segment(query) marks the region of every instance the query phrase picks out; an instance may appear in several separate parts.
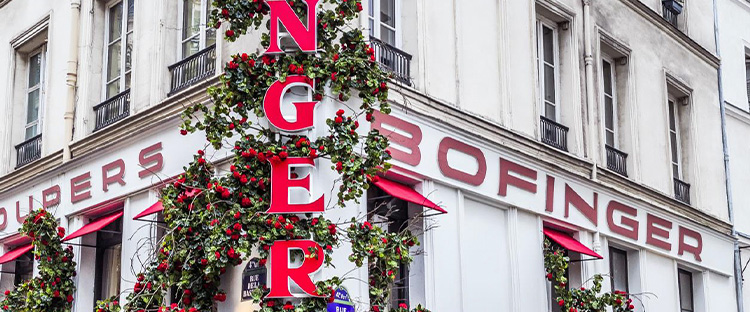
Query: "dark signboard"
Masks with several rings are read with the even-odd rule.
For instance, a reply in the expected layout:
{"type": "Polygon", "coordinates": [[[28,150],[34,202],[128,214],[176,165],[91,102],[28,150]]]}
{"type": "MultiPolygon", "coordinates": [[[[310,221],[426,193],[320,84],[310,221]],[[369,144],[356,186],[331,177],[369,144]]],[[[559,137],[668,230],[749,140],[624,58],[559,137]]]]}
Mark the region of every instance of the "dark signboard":
{"type": "Polygon", "coordinates": [[[252,258],[247,264],[243,272],[242,283],[242,301],[251,300],[252,298],[252,290],[265,286],[266,283],[267,273],[265,266],[260,266],[258,258],[252,258]]]}

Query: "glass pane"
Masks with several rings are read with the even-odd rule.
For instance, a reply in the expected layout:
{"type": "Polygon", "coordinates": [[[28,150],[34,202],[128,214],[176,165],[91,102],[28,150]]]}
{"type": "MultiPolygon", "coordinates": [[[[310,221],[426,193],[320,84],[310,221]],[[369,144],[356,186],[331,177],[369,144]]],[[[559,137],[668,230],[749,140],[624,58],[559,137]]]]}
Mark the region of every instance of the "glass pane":
{"type": "Polygon", "coordinates": [[[102,285],[102,298],[108,298],[115,295],[118,295],[120,291],[121,267],[121,245],[119,244],[105,250],[102,261],[103,266],[102,285]]]}
{"type": "Polygon", "coordinates": [[[611,259],[611,271],[613,283],[613,290],[628,291],[627,271],[628,267],[627,258],[627,254],[623,251],[615,250],[610,253],[611,259]]]}
{"type": "Polygon", "coordinates": [[[610,95],[612,95],[612,72],[611,65],[608,61],[603,61],[603,70],[604,90],[605,94],[610,95]]]}
{"type": "Polygon", "coordinates": [[[183,43],[183,58],[189,57],[190,56],[199,51],[199,38],[200,37],[196,36],[190,39],[190,40],[183,43]]]}
{"type": "Polygon", "coordinates": [[[380,8],[381,18],[380,22],[388,25],[395,28],[395,0],[380,0],[380,8]]]}
{"type": "Polygon", "coordinates": [[[375,37],[374,30],[375,32],[374,21],[371,17],[369,20],[369,33],[370,37],[375,37]]]}
{"type": "MultiPolygon", "coordinates": [[[[370,17],[374,17],[374,1],[378,1],[376,0],[368,0],[368,9],[369,15],[370,17]]],[[[372,30],[372,27],[371,28],[372,30]]]]}
{"type": "Polygon", "coordinates": [[[32,87],[38,85],[41,80],[42,54],[38,53],[29,58],[29,74],[28,87],[32,87]]]}
{"type": "Polygon", "coordinates": [[[127,32],[129,32],[133,29],[134,17],[134,4],[135,0],[128,0],[127,25],[127,32]]]}
{"type": "Polygon", "coordinates": [[[131,81],[131,74],[129,71],[125,76],[125,90],[130,89],[131,81]]]}
{"type": "Polygon", "coordinates": [[[545,117],[554,121],[556,121],[556,119],[555,106],[551,104],[547,103],[546,105],[545,103],[545,117]]]}
{"type": "Polygon", "coordinates": [[[126,35],[126,40],[125,61],[125,70],[126,72],[130,70],[132,66],[132,58],[133,38],[133,33],[126,35]]]}
{"type": "Polygon", "coordinates": [[[29,92],[27,100],[27,108],[26,115],[27,113],[26,122],[28,124],[37,121],[39,116],[40,92],[39,88],[35,90],[30,92],[29,92]]]}
{"type": "Polygon", "coordinates": [[[671,130],[675,131],[676,129],[675,106],[674,102],[670,101],[668,102],[669,110],[669,124],[670,130],[671,130]]]}
{"type": "Polygon", "coordinates": [[[120,76],[121,48],[121,40],[111,44],[108,48],[107,67],[107,81],[110,81],[115,78],[120,76]]]}
{"type": "Polygon", "coordinates": [[[554,59],[554,31],[549,27],[542,25],[543,35],[542,42],[544,61],[550,64],[555,64],[554,59]]]}
{"type": "Polygon", "coordinates": [[[108,84],[107,87],[106,94],[107,92],[107,99],[108,99],[117,94],[120,92],[120,79],[117,79],[108,84]]]}
{"type": "Polygon", "coordinates": [[[110,43],[120,38],[122,33],[122,3],[119,3],[109,9],[109,18],[108,33],[109,43],[110,43]]]}
{"type": "Polygon", "coordinates": [[[673,163],[672,167],[673,173],[673,177],[678,179],[680,178],[680,174],[679,167],[676,163],[673,163]]]}
{"type": "Polygon", "coordinates": [[[612,98],[605,96],[605,125],[606,129],[613,130],[614,132],[614,109],[612,101],[612,98]]]}
{"type": "Polygon", "coordinates": [[[396,40],[395,31],[383,25],[381,25],[380,36],[379,40],[380,39],[386,43],[390,45],[395,47],[396,45],[396,40]]]}
{"type": "Polygon", "coordinates": [[[692,297],[693,297],[692,290],[692,275],[688,272],[683,271],[679,271],[679,279],[680,305],[681,309],[693,310],[693,306],[692,297]]]}
{"type": "Polygon", "coordinates": [[[548,65],[544,65],[544,100],[549,102],[556,103],[556,99],[555,92],[556,86],[554,74],[554,68],[548,65]]]}
{"type": "Polygon", "coordinates": [[[614,132],[607,130],[606,132],[605,130],[606,136],[606,142],[605,142],[608,146],[615,147],[615,139],[614,132]]]}
{"type": "Polygon", "coordinates": [[[199,33],[200,29],[201,14],[201,0],[184,0],[183,21],[183,34],[182,38],[186,39],[194,35],[199,33]]]}
{"type": "Polygon", "coordinates": [[[27,140],[30,139],[38,134],[38,124],[34,124],[34,125],[26,127],[25,134],[25,139],[23,140],[27,140]]]}
{"type": "Polygon", "coordinates": [[[672,158],[672,162],[677,163],[678,163],[678,149],[677,138],[676,133],[672,132],[670,132],[670,138],[672,158]]]}

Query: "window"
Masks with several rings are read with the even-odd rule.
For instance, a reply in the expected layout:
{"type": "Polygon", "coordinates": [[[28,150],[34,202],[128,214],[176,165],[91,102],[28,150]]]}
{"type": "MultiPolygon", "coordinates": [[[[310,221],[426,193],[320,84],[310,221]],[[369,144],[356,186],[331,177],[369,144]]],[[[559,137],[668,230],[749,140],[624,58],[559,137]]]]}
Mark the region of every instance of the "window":
{"type": "Polygon", "coordinates": [[[121,266],[121,254],[122,232],[122,217],[116,221],[111,223],[102,229],[96,232],[96,255],[95,296],[95,300],[102,300],[120,294],[121,266]]]}
{"type": "Polygon", "coordinates": [[[26,91],[26,114],[24,132],[25,133],[24,140],[28,140],[36,136],[41,133],[41,119],[43,92],[44,75],[45,59],[46,53],[43,47],[31,53],[28,59],[28,80],[26,91]]]}
{"type": "Polygon", "coordinates": [[[386,43],[394,47],[400,47],[400,29],[399,8],[400,0],[369,0],[369,15],[368,17],[370,33],[369,32],[370,37],[377,38],[386,43]]]}
{"type": "Polygon", "coordinates": [[[548,22],[540,19],[537,23],[537,52],[539,89],[542,106],[542,116],[553,121],[557,122],[559,118],[558,105],[559,101],[558,88],[558,80],[559,70],[557,29],[554,23],[548,22]]]}
{"type": "Polygon", "coordinates": [[[602,79],[603,87],[602,89],[604,106],[605,136],[605,145],[616,148],[618,147],[617,136],[617,131],[616,127],[617,123],[617,116],[616,85],[615,87],[616,79],[613,63],[610,59],[604,58],[602,60],[602,79]]]}
{"type": "Polygon", "coordinates": [[[33,275],[34,260],[32,251],[28,251],[15,260],[14,279],[14,284],[16,287],[20,285],[24,282],[31,279],[33,275]]]}
{"type": "Polygon", "coordinates": [[[746,84],[746,91],[748,98],[748,102],[750,105],[750,56],[746,55],[745,58],[745,64],[746,84]]]}
{"type": "Polygon", "coordinates": [[[668,100],[669,135],[671,155],[671,163],[673,179],[682,179],[681,168],[681,149],[680,145],[678,111],[676,100],[670,96],[668,100]]]}
{"type": "Polygon", "coordinates": [[[214,44],[215,44],[215,31],[212,27],[207,27],[208,17],[210,10],[210,0],[183,0],[182,11],[182,28],[181,45],[182,59],[186,58],[214,44]]]}
{"type": "Polygon", "coordinates": [[[609,251],[610,277],[611,281],[612,291],[618,290],[619,291],[629,292],[628,273],[628,255],[626,251],[610,246],[609,251]]]}
{"type": "Polygon", "coordinates": [[[678,269],[678,282],[679,294],[680,312],[694,312],[693,287],[692,273],[686,270],[682,269],[678,269]]]}
{"type": "Polygon", "coordinates": [[[133,30],[134,18],[134,0],[125,0],[114,3],[108,7],[106,15],[106,24],[105,39],[106,47],[105,51],[106,73],[104,84],[105,92],[105,98],[108,99],[130,88],[131,73],[132,65],[133,30]]]}
{"type": "MultiPolygon", "coordinates": [[[[368,191],[368,218],[371,222],[380,226],[389,232],[399,232],[404,230],[408,227],[411,220],[410,216],[409,206],[406,201],[392,197],[375,186],[368,191]]],[[[409,277],[410,271],[408,265],[400,264],[391,292],[391,297],[390,308],[385,310],[397,307],[401,303],[409,304],[409,277]]]]}

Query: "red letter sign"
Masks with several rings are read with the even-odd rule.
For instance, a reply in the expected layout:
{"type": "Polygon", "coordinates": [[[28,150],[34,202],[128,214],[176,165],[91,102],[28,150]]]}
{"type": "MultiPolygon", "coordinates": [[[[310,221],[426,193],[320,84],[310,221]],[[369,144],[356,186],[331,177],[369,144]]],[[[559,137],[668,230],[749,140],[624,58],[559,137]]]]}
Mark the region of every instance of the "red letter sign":
{"type": "Polygon", "coordinates": [[[270,31],[270,45],[265,54],[278,53],[284,53],[279,47],[279,22],[283,24],[291,37],[303,52],[313,53],[317,51],[317,25],[316,6],[319,0],[304,0],[307,4],[307,28],[293,10],[286,0],[267,0],[266,2],[270,8],[270,22],[271,26],[270,31]]]}
{"type": "Polygon", "coordinates": [[[272,84],[267,91],[263,103],[263,109],[269,122],[275,127],[285,131],[299,131],[313,127],[314,120],[313,111],[317,102],[297,102],[293,103],[296,109],[296,121],[290,122],[285,119],[281,111],[281,101],[284,94],[289,88],[296,86],[303,86],[313,88],[310,79],[305,76],[288,76],[284,82],[277,81],[272,84]]]}
{"type": "Polygon", "coordinates": [[[267,213],[305,213],[324,212],[325,209],[323,196],[312,202],[303,204],[289,204],[290,188],[295,187],[310,190],[310,175],[300,178],[291,179],[290,167],[314,167],[314,160],[310,158],[288,158],[284,160],[279,160],[269,159],[272,166],[271,173],[271,198],[270,207],[267,213]]]}
{"type": "Polygon", "coordinates": [[[323,250],[318,244],[313,241],[307,240],[292,240],[290,241],[277,241],[270,247],[269,256],[269,279],[268,286],[270,291],[266,298],[278,298],[295,297],[290,290],[290,279],[309,296],[317,296],[316,287],[311,278],[310,275],[318,271],[322,267],[324,259],[323,250]],[[305,256],[301,266],[294,268],[290,267],[290,250],[297,249],[302,251],[305,256]],[[315,254],[311,254],[311,250],[314,250],[315,254]]]}

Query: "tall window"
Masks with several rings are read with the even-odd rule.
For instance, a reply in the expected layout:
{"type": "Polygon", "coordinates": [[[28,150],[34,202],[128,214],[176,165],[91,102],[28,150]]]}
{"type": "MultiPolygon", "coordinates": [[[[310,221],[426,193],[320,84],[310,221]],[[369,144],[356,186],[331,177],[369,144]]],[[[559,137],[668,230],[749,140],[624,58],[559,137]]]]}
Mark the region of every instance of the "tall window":
{"type": "Polygon", "coordinates": [[[615,72],[612,63],[609,59],[602,59],[602,73],[604,109],[605,133],[605,141],[606,145],[617,149],[617,131],[616,127],[617,123],[617,116],[616,85],[615,72]]]}
{"type": "Polygon", "coordinates": [[[678,282],[679,292],[680,312],[694,312],[693,288],[692,273],[683,269],[678,269],[678,282]]]}
{"type": "Polygon", "coordinates": [[[680,152],[681,152],[679,132],[678,107],[674,98],[670,97],[668,100],[669,135],[671,152],[671,163],[674,179],[682,179],[681,170],[681,157],[680,152]]]}
{"type": "Polygon", "coordinates": [[[620,291],[629,292],[628,273],[628,267],[627,252],[618,248],[610,247],[609,250],[610,277],[611,281],[612,291],[618,290],[620,291]]]}
{"type": "Polygon", "coordinates": [[[182,11],[182,32],[181,43],[182,59],[186,58],[215,43],[215,31],[212,27],[207,27],[208,16],[210,11],[210,4],[211,0],[183,0],[182,11]]]}
{"type": "Polygon", "coordinates": [[[370,36],[378,39],[392,46],[396,47],[400,46],[399,38],[398,9],[399,0],[369,0],[369,22],[370,36]]]}
{"type": "Polygon", "coordinates": [[[41,133],[41,118],[43,91],[45,59],[46,52],[43,47],[31,53],[28,62],[28,80],[26,92],[26,108],[25,131],[25,141],[41,133]]]}
{"type": "Polygon", "coordinates": [[[123,0],[112,4],[107,10],[105,40],[107,47],[105,51],[106,68],[105,91],[105,97],[108,99],[130,88],[132,58],[134,13],[134,0],[123,0]]]}
{"type": "Polygon", "coordinates": [[[120,219],[108,225],[96,233],[96,264],[95,287],[95,300],[101,300],[109,298],[120,293],[121,265],[122,222],[122,217],[120,219]]]}
{"type": "Polygon", "coordinates": [[[750,56],[746,55],[745,57],[745,61],[746,81],[746,91],[748,98],[748,103],[750,103],[750,56]]]}
{"type": "MultiPolygon", "coordinates": [[[[409,226],[410,216],[407,202],[390,196],[378,188],[372,188],[368,193],[370,199],[368,202],[368,216],[370,221],[378,225],[389,232],[400,232],[404,230],[409,226]]],[[[401,264],[398,269],[391,293],[391,297],[390,308],[396,308],[401,303],[409,304],[409,269],[408,265],[401,264]]]]}
{"type": "Polygon", "coordinates": [[[14,285],[17,286],[21,285],[24,282],[31,279],[33,275],[34,260],[32,251],[29,251],[15,260],[14,281],[14,285]]]}
{"type": "Polygon", "coordinates": [[[557,106],[559,102],[558,87],[558,72],[559,70],[557,28],[553,23],[541,20],[537,22],[537,49],[538,75],[542,104],[542,115],[547,118],[553,121],[558,121],[558,110],[557,106]]]}

